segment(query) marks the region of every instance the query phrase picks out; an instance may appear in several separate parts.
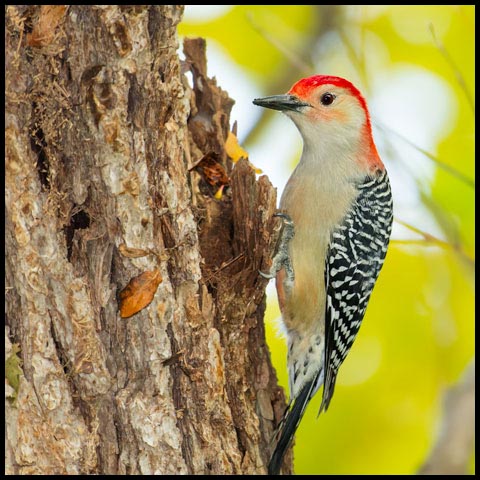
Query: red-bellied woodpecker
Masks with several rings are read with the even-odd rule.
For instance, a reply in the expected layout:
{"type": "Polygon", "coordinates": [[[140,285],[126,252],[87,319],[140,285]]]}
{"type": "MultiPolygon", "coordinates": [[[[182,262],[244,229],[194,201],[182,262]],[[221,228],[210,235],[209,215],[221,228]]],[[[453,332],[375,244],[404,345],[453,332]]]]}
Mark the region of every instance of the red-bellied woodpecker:
{"type": "Polygon", "coordinates": [[[290,396],[289,407],[278,428],[276,446],[268,467],[269,474],[279,474],[284,455],[290,444],[308,403],[322,384],[323,395],[319,413],[327,410],[333,394],[338,370],[352,346],[365,313],[370,296],[386,255],[393,217],[391,192],[388,177],[373,141],[369,114],[365,100],[357,88],[345,79],[333,76],[317,75],[298,81],[287,94],[254,99],[254,104],[283,112],[295,123],[303,138],[303,150],[301,159],[286,185],[280,204],[284,226],[270,272],[263,275],[276,280],[277,292],[288,343],[288,365],[290,396]]]}

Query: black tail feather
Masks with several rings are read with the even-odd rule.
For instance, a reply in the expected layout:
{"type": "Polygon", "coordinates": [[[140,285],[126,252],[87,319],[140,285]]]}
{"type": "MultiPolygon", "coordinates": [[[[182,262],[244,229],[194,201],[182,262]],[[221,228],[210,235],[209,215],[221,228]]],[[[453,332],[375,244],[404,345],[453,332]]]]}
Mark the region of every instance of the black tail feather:
{"type": "Polygon", "coordinates": [[[284,456],[292,441],[295,433],[304,413],[308,403],[315,391],[315,386],[317,382],[317,376],[304,385],[298,396],[294,400],[293,404],[286,414],[280,425],[279,438],[274,451],[271,457],[268,467],[268,475],[278,475],[282,466],[284,456]]]}
{"type": "Polygon", "coordinates": [[[326,380],[325,380],[323,393],[321,405],[318,414],[318,417],[322,411],[326,412],[328,408],[334,392],[336,379],[336,375],[331,370],[327,374],[326,380]]]}

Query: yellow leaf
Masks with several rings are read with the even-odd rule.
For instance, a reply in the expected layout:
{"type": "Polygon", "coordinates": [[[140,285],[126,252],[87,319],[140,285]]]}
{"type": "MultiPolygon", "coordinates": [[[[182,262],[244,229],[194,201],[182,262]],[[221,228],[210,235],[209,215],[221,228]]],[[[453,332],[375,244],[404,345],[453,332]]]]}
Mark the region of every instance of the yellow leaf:
{"type": "Polygon", "coordinates": [[[221,185],[213,197],[220,200],[222,197],[224,186],[225,185],[221,185]]]}
{"type": "MultiPolygon", "coordinates": [[[[225,145],[226,153],[232,160],[235,163],[242,158],[248,159],[248,153],[239,145],[238,140],[235,134],[231,132],[229,132],[225,145]]],[[[255,173],[260,174],[264,172],[261,169],[257,168],[249,162],[255,173]]]]}
{"type": "Polygon", "coordinates": [[[231,132],[229,132],[225,145],[225,147],[227,154],[232,160],[235,164],[240,158],[248,159],[248,153],[239,145],[237,137],[231,132]]]}

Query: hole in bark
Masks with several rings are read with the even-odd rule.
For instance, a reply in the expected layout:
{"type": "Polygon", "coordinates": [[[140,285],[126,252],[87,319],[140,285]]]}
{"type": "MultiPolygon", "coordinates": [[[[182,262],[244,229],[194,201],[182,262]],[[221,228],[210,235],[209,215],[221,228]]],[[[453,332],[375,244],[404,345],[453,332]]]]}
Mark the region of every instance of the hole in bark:
{"type": "MultiPolygon", "coordinates": [[[[116,267],[116,255],[115,250],[111,257],[110,279],[110,281],[113,283],[111,284],[115,284],[116,272],[117,268],[116,267]]],[[[119,293],[118,290],[117,293],[119,293]]]]}
{"type": "Polygon", "coordinates": [[[37,169],[40,181],[43,189],[49,190],[50,188],[49,170],[50,166],[48,157],[45,150],[47,146],[42,128],[33,128],[31,135],[31,147],[37,156],[37,169]]]}
{"type": "Polygon", "coordinates": [[[62,367],[65,374],[69,376],[71,372],[71,365],[64,351],[61,346],[61,344],[56,332],[53,320],[51,318],[50,325],[50,331],[51,335],[57,355],[59,361],[62,367]]]}
{"type": "Polygon", "coordinates": [[[206,287],[207,285],[207,292],[211,295],[216,295],[216,286],[214,286],[212,282],[207,282],[206,287]]]}
{"type": "Polygon", "coordinates": [[[164,123],[167,123],[172,116],[173,114],[173,110],[170,104],[167,108],[164,118],[164,123]]]}
{"type": "Polygon", "coordinates": [[[70,224],[64,228],[65,235],[66,239],[67,253],[67,257],[68,261],[70,261],[72,253],[73,240],[76,229],[87,229],[90,225],[90,217],[87,212],[83,210],[79,210],[71,216],[70,224]]]}
{"type": "Polygon", "coordinates": [[[67,83],[71,83],[73,78],[71,70],[70,63],[65,50],[61,56],[60,58],[61,64],[64,70],[66,76],[67,82],[67,83]]]}
{"type": "Polygon", "coordinates": [[[237,439],[238,447],[241,453],[245,455],[246,449],[244,445],[243,438],[245,434],[244,433],[240,428],[235,426],[235,430],[237,435],[237,439]]]}
{"type": "Polygon", "coordinates": [[[116,103],[116,96],[113,92],[110,84],[106,83],[102,83],[99,88],[100,88],[99,101],[108,109],[113,109],[116,103]]]}

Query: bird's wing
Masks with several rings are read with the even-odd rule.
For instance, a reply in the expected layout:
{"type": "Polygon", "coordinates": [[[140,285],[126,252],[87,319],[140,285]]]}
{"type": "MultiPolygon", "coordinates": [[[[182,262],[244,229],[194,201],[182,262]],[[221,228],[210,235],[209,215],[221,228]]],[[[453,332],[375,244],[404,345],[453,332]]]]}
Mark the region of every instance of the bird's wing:
{"type": "Polygon", "coordinates": [[[368,176],[358,185],[359,195],[341,225],[333,231],[326,258],[325,275],[326,294],[325,337],[325,355],[324,362],[325,370],[323,396],[320,411],[327,409],[333,395],[338,369],[346,357],[354,341],[365,313],[368,302],[385,257],[390,236],[392,221],[392,199],[387,174],[383,172],[377,175],[368,176]]]}

